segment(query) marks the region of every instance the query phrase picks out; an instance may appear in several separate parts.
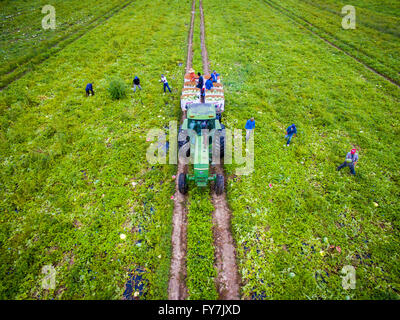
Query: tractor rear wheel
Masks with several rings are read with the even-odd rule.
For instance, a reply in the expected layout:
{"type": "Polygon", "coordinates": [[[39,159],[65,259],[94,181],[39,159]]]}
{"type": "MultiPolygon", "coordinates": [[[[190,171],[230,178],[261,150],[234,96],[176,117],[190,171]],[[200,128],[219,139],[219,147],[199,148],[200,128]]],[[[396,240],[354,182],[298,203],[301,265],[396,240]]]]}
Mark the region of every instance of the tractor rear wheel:
{"type": "Polygon", "coordinates": [[[188,192],[188,186],[186,176],[186,174],[182,173],[180,173],[178,179],[178,188],[180,193],[185,194],[188,192]]]}
{"type": "Polygon", "coordinates": [[[182,130],[180,126],[178,134],[178,149],[180,149],[185,145],[188,143],[189,143],[189,145],[187,145],[188,148],[186,152],[186,156],[188,157],[190,156],[190,138],[187,134],[186,130],[182,130]]]}
{"type": "Polygon", "coordinates": [[[225,126],[221,123],[220,137],[219,142],[220,153],[220,157],[222,158],[224,157],[225,143],[225,126]]]}
{"type": "Polygon", "coordinates": [[[216,176],[215,187],[215,191],[217,195],[221,195],[224,191],[224,176],[222,175],[218,175],[216,176]]]}

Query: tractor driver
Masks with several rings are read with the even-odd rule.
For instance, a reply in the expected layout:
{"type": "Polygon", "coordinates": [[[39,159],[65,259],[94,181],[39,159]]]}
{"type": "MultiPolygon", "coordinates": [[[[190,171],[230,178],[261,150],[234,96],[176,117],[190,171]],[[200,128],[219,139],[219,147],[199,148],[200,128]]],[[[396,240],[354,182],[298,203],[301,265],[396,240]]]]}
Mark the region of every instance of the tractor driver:
{"type": "Polygon", "coordinates": [[[207,129],[208,127],[208,120],[203,120],[201,123],[201,129],[207,129]]]}

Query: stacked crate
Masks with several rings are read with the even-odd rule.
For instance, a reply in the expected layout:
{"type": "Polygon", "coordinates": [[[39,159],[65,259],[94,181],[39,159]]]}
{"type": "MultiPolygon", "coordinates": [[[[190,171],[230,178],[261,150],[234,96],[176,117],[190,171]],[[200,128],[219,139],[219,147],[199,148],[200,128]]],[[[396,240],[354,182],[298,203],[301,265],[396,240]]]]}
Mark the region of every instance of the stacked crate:
{"type": "MultiPolygon", "coordinates": [[[[205,89],[205,103],[210,103],[214,105],[215,105],[217,114],[221,114],[224,110],[224,91],[222,83],[220,83],[220,78],[218,75],[218,81],[217,83],[213,83],[214,87],[210,90],[205,89]]],[[[205,75],[204,77],[205,81],[210,78],[210,75],[205,75]]]]}
{"type": "Polygon", "coordinates": [[[201,102],[200,97],[200,89],[196,87],[196,81],[191,81],[191,74],[187,73],[184,78],[184,88],[182,89],[181,100],[181,107],[182,111],[186,111],[188,106],[194,103],[199,103],[201,102]]]}

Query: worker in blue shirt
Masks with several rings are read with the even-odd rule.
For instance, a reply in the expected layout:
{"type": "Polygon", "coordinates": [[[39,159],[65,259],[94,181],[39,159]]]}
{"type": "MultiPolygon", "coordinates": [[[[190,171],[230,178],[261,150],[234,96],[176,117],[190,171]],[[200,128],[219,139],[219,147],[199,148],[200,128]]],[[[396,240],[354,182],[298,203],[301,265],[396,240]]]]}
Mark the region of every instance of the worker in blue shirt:
{"type": "Polygon", "coordinates": [[[205,82],[205,86],[207,90],[209,90],[213,88],[213,84],[212,77],[211,77],[205,82]]]}
{"type": "Polygon", "coordinates": [[[255,126],[255,122],[254,117],[253,117],[248,120],[247,121],[245,126],[246,132],[246,141],[248,141],[253,130],[254,130],[255,126]]]}
{"type": "Polygon", "coordinates": [[[212,77],[212,81],[214,82],[218,82],[218,78],[219,74],[217,74],[215,70],[214,70],[211,76],[212,77]]]}
{"type": "Polygon", "coordinates": [[[286,147],[287,145],[288,147],[293,136],[297,134],[297,129],[295,125],[296,124],[293,124],[286,129],[286,134],[285,139],[287,139],[286,147]]]}
{"type": "Polygon", "coordinates": [[[89,96],[90,91],[91,92],[93,97],[94,93],[92,83],[88,83],[85,90],[86,90],[86,96],[89,96]]]}

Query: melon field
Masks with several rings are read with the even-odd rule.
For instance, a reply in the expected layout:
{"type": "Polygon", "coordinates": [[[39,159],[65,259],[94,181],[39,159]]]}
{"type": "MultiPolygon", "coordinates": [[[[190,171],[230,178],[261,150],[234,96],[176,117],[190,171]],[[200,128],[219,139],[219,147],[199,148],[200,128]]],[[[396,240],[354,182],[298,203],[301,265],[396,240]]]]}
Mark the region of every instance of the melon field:
{"type": "MultiPolygon", "coordinates": [[[[6,0],[1,2],[0,131],[0,300],[160,300],[175,299],[198,300],[236,299],[247,300],[390,300],[400,298],[400,57],[400,4],[394,1],[356,0],[352,2],[311,0],[217,0],[124,0],[78,1],[6,0]],[[243,149],[250,148],[245,138],[245,122],[254,116],[254,170],[247,175],[237,173],[245,164],[236,161],[211,167],[210,172],[223,174],[225,188],[222,195],[215,193],[212,183],[203,188],[190,181],[187,195],[179,194],[177,179],[180,173],[192,170],[193,164],[170,163],[171,152],[167,153],[167,163],[149,163],[147,149],[155,142],[147,135],[152,128],[160,129],[169,138],[185,118],[180,101],[185,75],[191,67],[202,74],[219,73],[224,90],[225,108],[221,122],[230,130],[241,129],[243,149]],[[360,158],[352,176],[348,168],[335,171],[354,147],[360,158]],[[344,29],[342,8],[348,3],[355,7],[355,29],[344,29]],[[56,29],[43,29],[44,5],[53,5],[56,15],[56,29]],[[287,148],[285,139],[286,128],[295,123],[298,131],[287,148]],[[172,92],[164,93],[161,74],[166,76],[172,92]],[[134,76],[140,77],[141,89],[131,90],[134,76]],[[94,95],[86,96],[85,89],[87,83],[93,83],[94,95]]],[[[162,146],[169,152],[173,140],[162,146]]]]}

